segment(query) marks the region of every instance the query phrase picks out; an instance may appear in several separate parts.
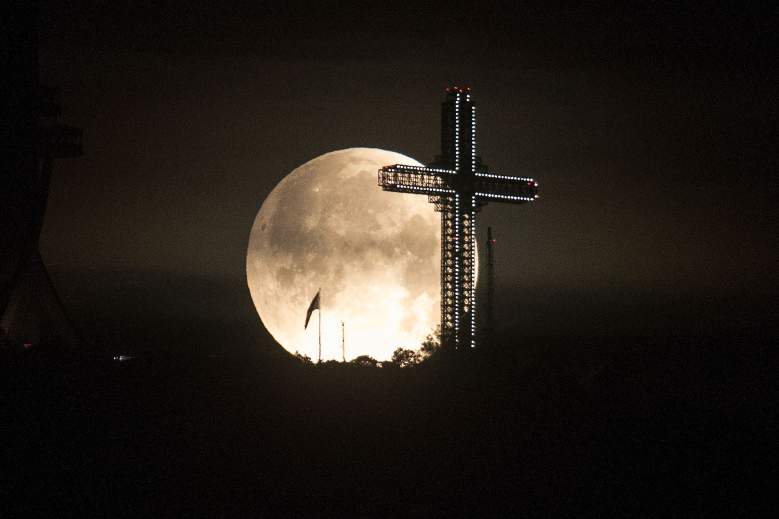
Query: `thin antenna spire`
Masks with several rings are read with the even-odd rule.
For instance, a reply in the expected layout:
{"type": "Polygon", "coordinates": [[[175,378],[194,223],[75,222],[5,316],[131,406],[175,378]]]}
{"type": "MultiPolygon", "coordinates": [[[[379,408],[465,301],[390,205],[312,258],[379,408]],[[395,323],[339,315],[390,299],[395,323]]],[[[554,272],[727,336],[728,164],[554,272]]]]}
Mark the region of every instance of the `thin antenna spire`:
{"type": "Polygon", "coordinates": [[[345,325],[344,321],[341,322],[342,334],[342,361],[346,363],[345,354],[345,325]]]}
{"type": "Polygon", "coordinates": [[[494,257],[494,246],[496,241],[493,237],[491,227],[488,227],[487,234],[487,294],[486,317],[486,331],[485,336],[486,341],[490,346],[494,338],[493,336],[494,330],[494,290],[495,280],[494,257]]]}
{"type": "Polygon", "coordinates": [[[321,292],[320,288],[320,296],[318,318],[319,316],[318,323],[318,363],[321,363],[322,353],[321,329],[322,321],[322,313],[321,292]]]}

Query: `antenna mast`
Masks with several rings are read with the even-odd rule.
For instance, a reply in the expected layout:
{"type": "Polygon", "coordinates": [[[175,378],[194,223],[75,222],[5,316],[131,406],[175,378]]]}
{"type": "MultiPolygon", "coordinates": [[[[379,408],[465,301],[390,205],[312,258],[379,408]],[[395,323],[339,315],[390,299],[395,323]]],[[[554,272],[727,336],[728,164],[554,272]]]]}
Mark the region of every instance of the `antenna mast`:
{"type": "Polygon", "coordinates": [[[492,235],[491,227],[488,227],[486,247],[487,249],[487,293],[486,316],[486,341],[490,346],[494,338],[493,336],[494,330],[494,287],[495,281],[494,258],[494,246],[496,242],[492,235]]]}
{"type": "MultiPolygon", "coordinates": [[[[321,298],[320,302],[318,314],[319,319],[318,320],[318,363],[321,363],[322,344],[321,339],[321,335],[322,313],[322,309],[321,298]]],[[[320,299],[321,297],[321,290],[320,292],[320,299]]]]}

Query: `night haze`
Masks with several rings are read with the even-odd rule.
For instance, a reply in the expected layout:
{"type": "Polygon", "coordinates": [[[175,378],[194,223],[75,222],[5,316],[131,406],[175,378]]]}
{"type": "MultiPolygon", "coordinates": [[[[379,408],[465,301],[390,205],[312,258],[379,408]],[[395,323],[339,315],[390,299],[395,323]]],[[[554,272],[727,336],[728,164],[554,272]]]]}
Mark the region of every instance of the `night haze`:
{"type": "MultiPolygon", "coordinates": [[[[775,347],[777,337],[776,98],[777,13],[773,7],[708,8],[653,3],[642,7],[550,9],[542,6],[446,2],[421,8],[384,2],[310,6],[304,3],[98,2],[39,2],[39,82],[61,88],[59,122],[82,129],[83,156],[54,162],[40,242],[40,255],[80,343],[74,351],[3,351],[13,424],[12,454],[19,463],[18,481],[43,480],[15,493],[21,510],[39,494],[44,512],[65,503],[80,511],[185,513],[199,506],[212,514],[315,515],[321,502],[328,512],[349,516],[523,514],[703,515],[722,510],[754,516],[770,512],[765,448],[776,432],[775,347]],[[259,319],[247,283],[247,246],[259,208],[289,171],[326,153],[351,148],[387,149],[431,165],[441,149],[441,106],[451,85],[471,87],[478,103],[479,154],[491,172],[539,180],[539,200],[519,207],[491,203],[478,214],[480,248],[490,227],[495,240],[494,339],[471,358],[439,359],[409,369],[302,365],[283,350],[259,319]],[[42,452],[58,450],[54,473],[42,452]],[[155,462],[172,454],[181,462],[155,462]]],[[[7,297],[19,247],[3,243],[3,302],[7,297]]],[[[312,293],[300,298],[300,329],[312,293]]],[[[3,198],[6,216],[17,207],[3,198]]]]}

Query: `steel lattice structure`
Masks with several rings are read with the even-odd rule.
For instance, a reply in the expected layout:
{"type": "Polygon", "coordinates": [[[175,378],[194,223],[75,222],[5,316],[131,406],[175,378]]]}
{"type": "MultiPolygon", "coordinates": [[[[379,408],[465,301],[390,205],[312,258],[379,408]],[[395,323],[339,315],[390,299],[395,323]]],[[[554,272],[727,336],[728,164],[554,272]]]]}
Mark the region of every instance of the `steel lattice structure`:
{"type": "Polygon", "coordinates": [[[427,167],[403,165],[392,165],[381,168],[378,173],[378,184],[387,191],[427,195],[429,200],[441,214],[441,330],[443,346],[460,350],[476,346],[477,333],[476,276],[476,214],[490,201],[519,204],[534,201],[538,196],[538,183],[531,178],[495,174],[489,171],[477,154],[476,141],[476,109],[469,88],[455,87],[446,88],[446,98],[442,105],[441,155],[427,167]]]}

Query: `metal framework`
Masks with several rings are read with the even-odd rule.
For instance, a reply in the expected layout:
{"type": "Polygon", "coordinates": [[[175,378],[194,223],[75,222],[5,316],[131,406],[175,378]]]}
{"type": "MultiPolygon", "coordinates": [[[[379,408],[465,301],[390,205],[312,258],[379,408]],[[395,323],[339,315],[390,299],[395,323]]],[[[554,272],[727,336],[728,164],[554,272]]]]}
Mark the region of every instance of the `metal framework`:
{"type": "Polygon", "coordinates": [[[0,212],[7,222],[0,240],[0,339],[25,348],[31,348],[45,342],[63,347],[73,347],[80,341],[69,321],[40,255],[39,240],[44,220],[55,159],[81,156],[82,152],[82,129],[58,123],[61,112],[59,89],[41,85],[38,68],[38,2],[11,2],[4,14],[11,22],[4,24],[4,39],[9,50],[0,81],[3,85],[5,115],[0,154],[0,212]]]}
{"type": "Polygon", "coordinates": [[[531,178],[492,174],[482,162],[476,151],[476,109],[469,88],[454,87],[446,88],[446,98],[442,105],[441,154],[428,166],[391,165],[381,168],[378,173],[378,185],[386,191],[427,195],[429,200],[441,214],[441,322],[442,346],[462,350],[475,347],[477,335],[476,274],[476,215],[489,201],[519,204],[533,201],[538,197],[538,183],[531,178]]]}

